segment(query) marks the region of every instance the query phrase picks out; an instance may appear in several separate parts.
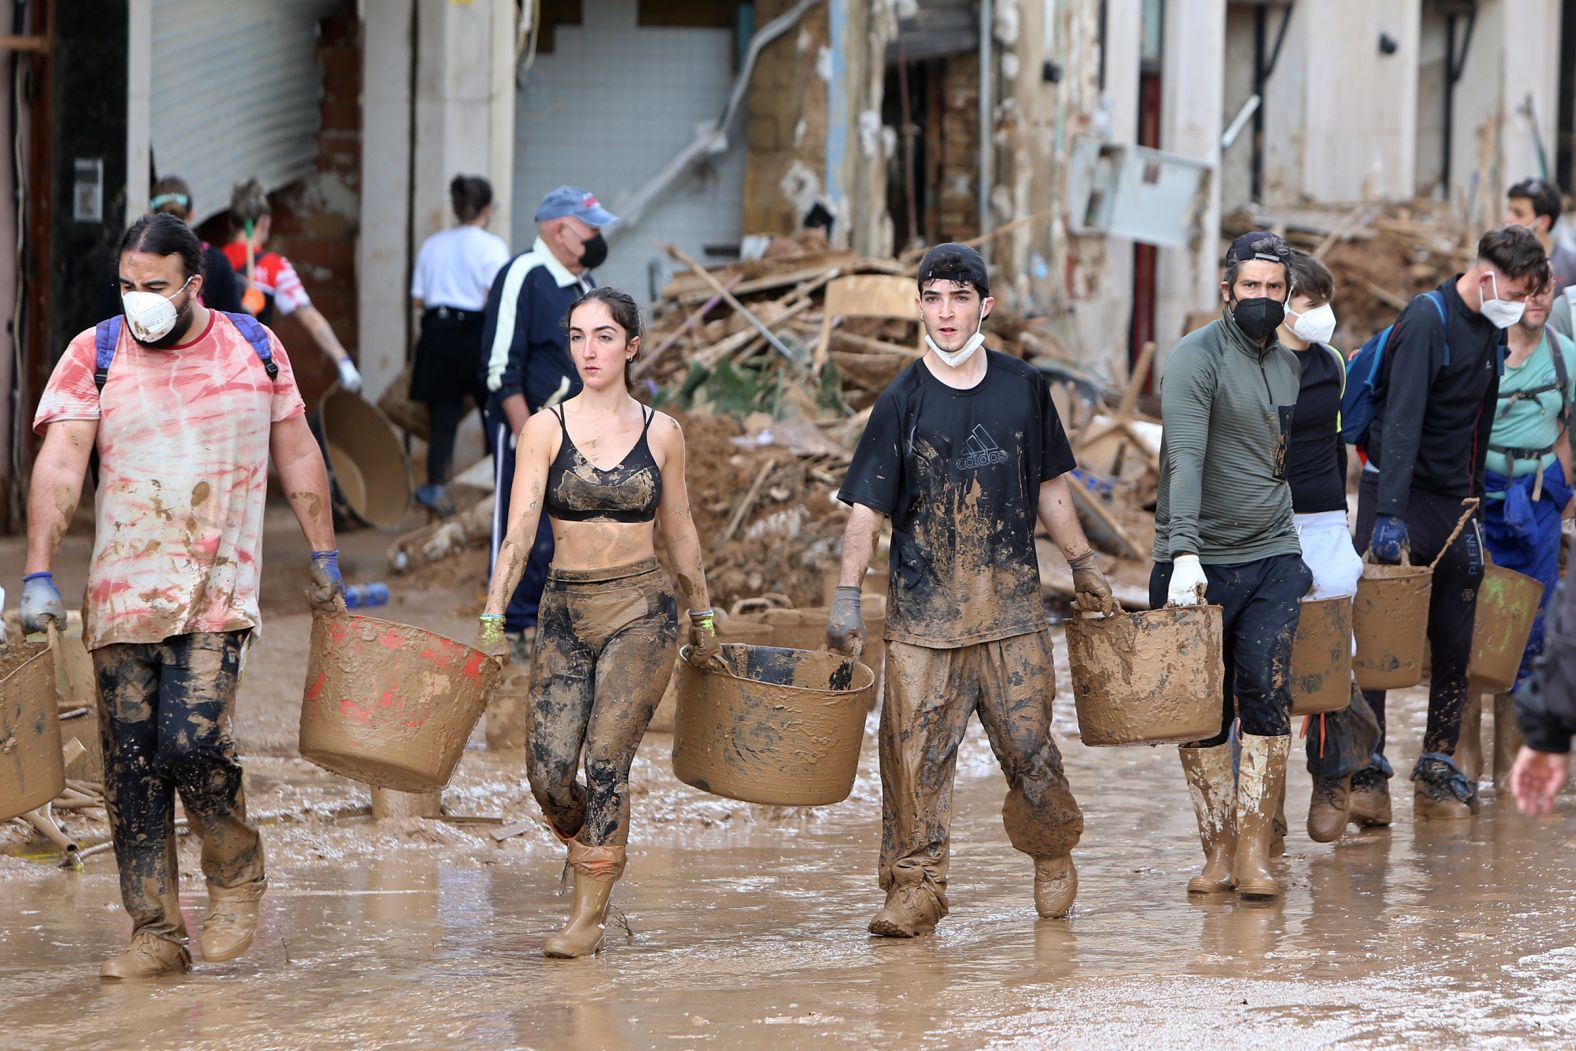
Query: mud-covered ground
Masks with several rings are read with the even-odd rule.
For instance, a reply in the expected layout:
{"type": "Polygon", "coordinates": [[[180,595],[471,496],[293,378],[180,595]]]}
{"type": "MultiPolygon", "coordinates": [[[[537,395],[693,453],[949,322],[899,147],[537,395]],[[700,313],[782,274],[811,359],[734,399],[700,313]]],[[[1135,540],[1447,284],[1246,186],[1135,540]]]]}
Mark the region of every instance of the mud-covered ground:
{"type": "MultiPolygon", "coordinates": [[[[256,946],[242,959],[148,984],[99,985],[96,965],[126,940],[112,856],[99,853],[72,874],[15,822],[0,829],[0,1043],[4,1047],[306,1048],[819,1046],[1569,1046],[1576,1041],[1576,855],[1569,803],[1553,819],[1526,820],[1490,792],[1480,817],[1455,832],[1413,828],[1409,785],[1396,780],[1396,826],[1318,846],[1302,832],[1309,782],[1298,761],[1290,779],[1286,899],[1266,906],[1189,902],[1183,888],[1201,858],[1173,749],[1088,749],[1078,742],[1059,632],[1057,735],[1088,826],[1077,852],[1082,892],[1069,920],[1039,921],[1033,912],[1030,862],[1009,848],[999,821],[1005,786],[977,723],[960,752],[949,916],[933,936],[902,943],[869,938],[863,927],[882,900],[875,883],[880,797],[871,717],[854,795],[840,805],[807,811],[756,807],[704,795],[675,781],[668,766],[671,736],[650,734],[635,764],[630,864],[614,896],[629,929],[610,924],[609,949],[594,960],[546,961],[538,948],[568,910],[558,891],[562,856],[529,796],[521,754],[489,753],[477,737],[442,800],[449,820],[370,822],[366,790],[318,770],[293,755],[309,621],[298,595],[302,544],[288,522],[271,516],[265,559],[265,632],[249,656],[236,717],[251,810],[262,817],[271,878],[256,946]],[[490,833],[523,821],[530,829],[498,843],[490,833]]],[[[475,558],[408,583],[395,579],[388,616],[466,638],[482,596],[475,558]]],[[[1392,759],[1404,771],[1415,758],[1423,713],[1419,690],[1392,700],[1392,759]]],[[[342,537],[350,579],[381,579],[386,536],[364,533],[342,537]]],[[[194,936],[205,908],[194,843],[182,840],[183,904],[194,936]]],[[[65,588],[79,587],[87,541],[72,536],[61,561],[65,588]]],[[[105,838],[102,818],[80,813],[66,819],[85,845],[105,838]]],[[[0,563],[13,578],[21,548],[3,541],[0,563]]]]}

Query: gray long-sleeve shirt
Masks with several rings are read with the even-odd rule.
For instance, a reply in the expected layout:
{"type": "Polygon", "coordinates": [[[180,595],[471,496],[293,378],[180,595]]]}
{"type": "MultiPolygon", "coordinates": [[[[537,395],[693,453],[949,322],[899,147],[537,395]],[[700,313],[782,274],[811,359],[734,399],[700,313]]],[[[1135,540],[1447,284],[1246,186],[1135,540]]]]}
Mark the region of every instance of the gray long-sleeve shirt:
{"type": "Polygon", "coordinates": [[[1163,429],[1154,558],[1164,563],[1183,553],[1196,553],[1204,564],[1233,565],[1283,554],[1300,554],[1285,466],[1286,441],[1299,391],[1300,365],[1295,354],[1276,343],[1262,349],[1252,344],[1223,309],[1220,319],[1184,337],[1166,359],[1161,385],[1163,429]]]}

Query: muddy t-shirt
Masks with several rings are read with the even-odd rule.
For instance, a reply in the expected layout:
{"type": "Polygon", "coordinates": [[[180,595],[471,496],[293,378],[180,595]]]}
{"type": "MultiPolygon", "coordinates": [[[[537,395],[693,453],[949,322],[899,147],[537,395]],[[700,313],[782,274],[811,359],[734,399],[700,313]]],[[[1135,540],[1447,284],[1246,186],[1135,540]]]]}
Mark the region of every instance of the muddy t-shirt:
{"type": "Polygon", "coordinates": [[[91,328],[74,339],[53,372],[33,421],[37,434],[57,420],[98,420],[96,443],[100,466],[95,515],[95,541],[84,608],[84,641],[90,649],[114,643],[154,643],[179,634],[233,631],[258,626],[259,565],[271,425],[305,412],[284,347],[269,333],[278,379],[271,381],[255,351],[227,317],[212,311],[207,329],[194,341],[164,351],[142,348],[123,330],[101,396],[94,383],[95,338],[91,328]]]}
{"type": "Polygon", "coordinates": [[[893,528],[886,640],[945,649],[1037,631],[1046,627],[1034,540],[1034,528],[1040,484],[1074,468],[1075,460],[1043,376],[1025,362],[988,350],[985,379],[969,390],[953,389],[935,378],[921,359],[904,370],[877,400],[838,497],[848,504],[863,504],[891,518],[893,528]]]}

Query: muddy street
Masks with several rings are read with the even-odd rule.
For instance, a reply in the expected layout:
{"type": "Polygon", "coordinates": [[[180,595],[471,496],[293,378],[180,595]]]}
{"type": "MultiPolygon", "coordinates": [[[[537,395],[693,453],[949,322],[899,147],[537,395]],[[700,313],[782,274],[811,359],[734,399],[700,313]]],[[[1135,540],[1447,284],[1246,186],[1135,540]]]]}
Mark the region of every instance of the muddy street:
{"type": "MultiPolygon", "coordinates": [[[[0,865],[0,1018],[8,1046],[141,1047],[552,1047],[735,1046],[764,1039],[776,1046],[1084,1046],[1117,1040],[1161,1047],[1204,1044],[1566,1046],[1576,1037],[1570,973],[1576,962],[1576,876],[1568,810],[1543,822],[1522,817],[1489,791],[1482,813],[1460,832],[1414,829],[1409,788],[1398,779],[1393,829],[1350,834],[1334,847],[1311,843],[1302,828],[1310,785],[1296,747],[1288,793],[1287,896],[1273,905],[1189,901],[1183,890],[1200,857],[1173,748],[1089,749],[1078,743],[1060,631],[1056,731],[1087,826],[1077,853],[1082,890],[1069,920],[1035,918],[1030,860],[1009,848],[999,817],[1006,786],[976,721],[960,753],[950,894],[953,910],[934,935],[904,942],[870,938],[864,927],[883,899],[876,885],[880,795],[872,715],[852,798],[815,811],[755,807],[702,794],[678,783],[669,770],[670,734],[649,734],[634,765],[630,865],[615,894],[608,950],[591,960],[544,960],[540,942],[562,922],[561,853],[528,793],[521,754],[491,753],[474,740],[443,800],[447,819],[372,823],[365,789],[317,770],[293,754],[308,616],[273,612],[241,686],[237,720],[251,810],[261,817],[271,879],[255,948],[239,960],[148,983],[100,984],[95,969],[127,936],[111,855],[94,855],[77,874],[53,868],[54,854],[7,825],[0,865]],[[500,843],[491,834],[523,821],[529,829],[500,843]]],[[[399,594],[389,616],[460,632],[471,596],[450,580],[399,594]]],[[[1410,769],[1422,728],[1422,693],[1414,689],[1392,702],[1396,767],[1410,769]]],[[[205,906],[194,841],[181,839],[183,910],[195,932],[205,906]]],[[[104,838],[103,820],[86,813],[66,818],[85,844],[104,838]]]]}

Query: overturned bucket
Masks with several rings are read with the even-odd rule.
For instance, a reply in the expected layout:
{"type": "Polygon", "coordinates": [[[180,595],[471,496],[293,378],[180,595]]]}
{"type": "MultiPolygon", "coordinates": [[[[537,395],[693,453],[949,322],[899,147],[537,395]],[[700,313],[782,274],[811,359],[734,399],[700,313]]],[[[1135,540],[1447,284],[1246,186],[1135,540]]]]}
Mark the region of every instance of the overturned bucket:
{"type": "Polygon", "coordinates": [[[52,647],[17,643],[0,647],[0,821],[16,817],[51,802],[65,789],[65,777],[56,688],[56,668],[52,647]]]}
{"type": "Polygon", "coordinates": [[[1344,710],[1350,704],[1352,673],[1352,596],[1302,602],[1291,662],[1291,687],[1292,699],[1289,714],[1296,717],[1344,710]]]}
{"type": "Polygon", "coordinates": [[[822,650],[815,651],[723,643],[717,660],[703,670],[680,661],[672,765],[678,779],[705,792],[753,803],[800,806],[837,803],[849,795],[856,775],[866,714],[874,687],[875,673],[857,660],[822,650]]]}
{"type": "Polygon", "coordinates": [[[1220,731],[1223,703],[1222,608],[1210,605],[1072,617],[1065,625],[1077,715],[1083,744],[1093,746],[1194,741],[1213,737],[1220,731]]]}
{"type": "Polygon", "coordinates": [[[1432,567],[1412,565],[1404,559],[1400,565],[1381,565],[1366,559],[1353,605],[1353,633],[1357,647],[1351,666],[1360,690],[1400,689],[1417,685],[1422,680],[1425,637],[1432,584],[1432,567]]]}
{"type": "Polygon", "coordinates": [[[1514,686],[1544,591],[1542,583],[1532,577],[1489,562],[1479,586],[1468,675],[1472,685],[1484,691],[1497,692],[1509,690],[1514,686]]]}
{"type": "Polygon", "coordinates": [[[322,397],[312,427],[321,444],[329,476],[333,509],[338,520],[360,526],[389,527],[399,523],[408,509],[413,494],[409,462],[398,433],[381,410],[358,395],[336,387],[322,397]]]}
{"type": "Polygon", "coordinates": [[[429,792],[442,788],[450,778],[497,682],[501,665],[480,650],[419,628],[370,617],[347,615],[314,615],[299,735],[301,756],[325,769],[377,787],[407,792],[429,792]]]}

